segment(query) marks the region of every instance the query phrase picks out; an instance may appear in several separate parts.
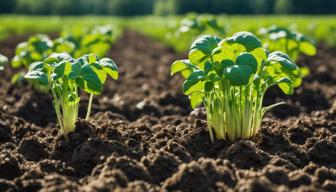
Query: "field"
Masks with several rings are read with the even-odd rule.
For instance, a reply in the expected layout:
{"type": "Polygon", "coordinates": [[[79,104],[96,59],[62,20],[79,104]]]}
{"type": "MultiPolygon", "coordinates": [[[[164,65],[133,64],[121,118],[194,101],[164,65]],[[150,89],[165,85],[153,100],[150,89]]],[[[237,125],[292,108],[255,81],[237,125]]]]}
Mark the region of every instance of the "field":
{"type": "Polygon", "coordinates": [[[310,73],[304,78],[301,86],[296,89],[293,95],[284,95],[277,87],[273,87],[266,93],[263,104],[266,106],[283,100],[287,103],[271,110],[263,119],[260,130],[253,138],[234,141],[216,140],[212,143],[207,126],[207,116],[204,107],[191,108],[188,98],[182,91],[183,78],[178,75],[170,76],[171,65],[175,60],[187,58],[188,52],[192,39],[177,39],[172,33],[182,18],[178,17],[163,18],[155,17],[120,18],[115,17],[52,17],[0,16],[0,53],[10,58],[14,58],[16,46],[36,33],[46,33],[53,39],[57,38],[63,29],[88,27],[110,24],[114,26],[115,37],[111,48],[105,56],[113,59],[118,66],[119,74],[118,80],[107,79],[100,96],[94,96],[90,120],[84,119],[90,95],[80,90],[79,118],[76,123],[75,130],[66,138],[60,133],[51,95],[37,89],[30,82],[11,83],[12,76],[25,68],[13,68],[8,64],[0,74],[0,191],[179,191],[336,191],[336,28],[335,17],[275,16],[260,17],[218,16],[218,23],[225,27],[226,37],[243,30],[256,33],[260,27],[268,27],[273,24],[287,26],[295,23],[298,30],[314,38],[317,43],[317,54],[313,56],[300,56],[297,61],[297,66],[309,68],[310,73]]]}

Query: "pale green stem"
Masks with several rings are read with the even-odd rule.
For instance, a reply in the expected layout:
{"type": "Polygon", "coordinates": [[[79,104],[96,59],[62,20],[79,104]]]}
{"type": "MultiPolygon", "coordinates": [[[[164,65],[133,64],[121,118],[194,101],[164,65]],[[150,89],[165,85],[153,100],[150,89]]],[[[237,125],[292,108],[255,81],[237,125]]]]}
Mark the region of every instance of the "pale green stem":
{"type": "Polygon", "coordinates": [[[92,106],[93,94],[90,94],[89,103],[88,102],[88,107],[85,120],[89,120],[89,118],[91,111],[92,106]]]}

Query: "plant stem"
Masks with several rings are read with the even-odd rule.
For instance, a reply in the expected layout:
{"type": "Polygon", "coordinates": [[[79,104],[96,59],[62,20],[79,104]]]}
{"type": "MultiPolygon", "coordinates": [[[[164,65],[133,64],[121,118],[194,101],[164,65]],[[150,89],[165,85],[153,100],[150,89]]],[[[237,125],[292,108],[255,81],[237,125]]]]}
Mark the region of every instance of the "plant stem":
{"type": "Polygon", "coordinates": [[[90,94],[90,96],[88,106],[87,112],[85,120],[88,120],[90,115],[92,106],[93,94],[90,94]]]}

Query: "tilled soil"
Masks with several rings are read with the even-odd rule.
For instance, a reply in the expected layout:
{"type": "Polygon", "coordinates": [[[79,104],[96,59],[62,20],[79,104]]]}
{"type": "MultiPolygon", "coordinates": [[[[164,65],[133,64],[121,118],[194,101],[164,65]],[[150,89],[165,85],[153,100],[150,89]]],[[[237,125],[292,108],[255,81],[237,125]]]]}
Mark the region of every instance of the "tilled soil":
{"type": "MultiPolygon", "coordinates": [[[[284,100],[289,104],[271,111],[264,120],[261,131],[252,140],[242,140],[231,143],[220,141],[211,143],[206,127],[204,109],[191,110],[187,98],[181,92],[182,79],[177,76],[171,77],[169,71],[170,64],[176,59],[185,58],[185,54],[178,55],[154,40],[132,31],[125,31],[124,36],[112,47],[109,57],[113,58],[119,66],[120,77],[118,81],[107,81],[103,95],[94,98],[93,114],[89,122],[79,119],[77,123],[75,132],[70,134],[69,141],[60,136],[55,121],[55,116],[49,96],[34,90],[26,83],[15,85],[10,84],[10,76],[17,71],[9,68],[1,72],[0,88],[0,191],[145,191],[268,191],[336,191],[336,105],[332,106],[336,96],[336,63],[335,50],[320,46],[318,55],[310,58],[302,57],[298,65],[310,67],[311,73],[293,96],[284,96],[275,88],[270,90],[265,99],[265,105],[284,100]]],[[[14,36],[0,44],[0,51],[8,56],[12,56],[16,44],[26,39],[28,36],[14,36]]],[[[81,104],[81,117],[86,111],[87,95],[83,93],[81,104]]]]}

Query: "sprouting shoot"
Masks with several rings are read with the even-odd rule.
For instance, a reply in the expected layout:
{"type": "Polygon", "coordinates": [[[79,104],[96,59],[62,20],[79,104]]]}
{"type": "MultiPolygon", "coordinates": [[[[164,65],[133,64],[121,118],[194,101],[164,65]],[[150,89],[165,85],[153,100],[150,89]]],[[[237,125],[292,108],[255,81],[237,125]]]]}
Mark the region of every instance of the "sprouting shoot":
{"type": "Polygon", "coordinates": [[[214,138],[232,141],[237,139],[253,137],[257,133],[260,128],[262,118],[267,110],[284,103],[282,102],[266,107],[262,106],[263,97],[269,87],[276,85],[286,94],[292,94],[294,87],[301,85],[301,79],[296,75],[298,68],[287,55],[279,51],[270,52],[262,47],[262,43],[256,36],[249,32],[239,32],[230,37],[223,39],[215,36],[205,35],[193,42],[189,54],[188,59],[175,61],[172,65],[171,70],[171,74],[180,73],[185,79],[183,86],[183,92],[188,95],[193,108],[202,103],[206,109],[208,128],[212,142],[214,138]]]}
{"type": "Polygon", "coordinates": [[[58,122],[61,129],[61,133],[66,137],[71,132],[75,131],[75,123],[77,119],[80,99],[78,89],[81,89],[90,94],[90,98],[87,111],[86,119],[90,118],[89,117],[92,105],[92,98],[93,94],[98,95],[102,92],[103,85],[107,77],[110,76],[114,79],[118,79],[118,72],[116,64],[110,58],[104,58],[99,60],[97,56],[93,54],[85,55],[77,59],[74,59],[66,53],[61,53],[57,54],[53,54],[42,62],[36,62],[32,67],[31,65],[30,70],[25,76],[25,78],[30,79],[43,86],[47,86],[52,94],[53,96],[53,104],[57,117],[58,122]]]}

